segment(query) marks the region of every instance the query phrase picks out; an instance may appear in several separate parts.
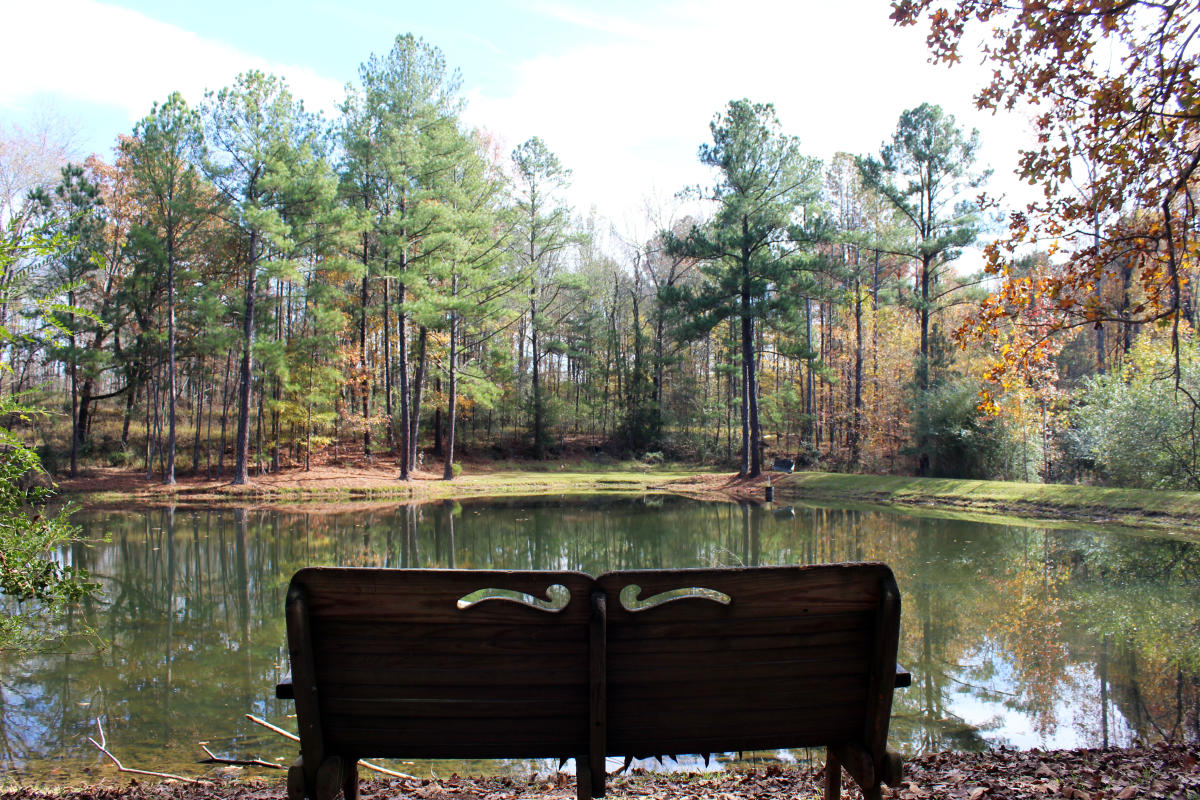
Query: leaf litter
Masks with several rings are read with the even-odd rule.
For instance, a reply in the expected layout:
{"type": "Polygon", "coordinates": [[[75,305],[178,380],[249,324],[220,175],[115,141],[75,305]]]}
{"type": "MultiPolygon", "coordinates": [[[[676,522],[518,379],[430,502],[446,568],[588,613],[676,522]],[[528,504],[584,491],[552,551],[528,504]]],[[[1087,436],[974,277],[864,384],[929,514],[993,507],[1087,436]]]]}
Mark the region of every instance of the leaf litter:
{"type": "MultiPolygon", "coordinates": [[[[884,789],[883,796],[894,800],[1044,800],[1055,797],[1070,800],[1200,800],[1200,744],[1178,745],[1162,743],[1149,747],[1049,751],[1000,748],[980,753],[942,752],[906,760],[902,786],[884,789]]],[[[823,797],[824,768],[786,767],[772,764],[764,768],[701,773],[655,773],[639,770],[609,777],[609,797],[657,800],[764,800],[823,797]]],[[[136,779],[71,788],[13,788],[0,791],[0,800],[281,800],[287,797],[283,781],[240,777],[249,773],[226,770],[206,775],[217,784],[201,788],[172,781],[150,782],[136,779]]],[[[561,771],[548,777],[523,780],[511,777],[460,777],[414,780],[362,780],[361,800],[574,800],[575,780],[561,771]]],[[[850,779],[843,778],[843,800],[859,800],[862,794],[850,779]]]]}

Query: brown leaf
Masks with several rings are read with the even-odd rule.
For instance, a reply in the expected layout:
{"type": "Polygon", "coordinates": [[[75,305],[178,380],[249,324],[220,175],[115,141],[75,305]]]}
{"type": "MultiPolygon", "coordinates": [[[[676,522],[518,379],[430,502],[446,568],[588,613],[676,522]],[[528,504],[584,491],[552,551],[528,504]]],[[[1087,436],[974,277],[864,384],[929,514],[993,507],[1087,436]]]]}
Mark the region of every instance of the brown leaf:
{"type": "Polygon", "coordinates": [[[973,789],[968,796],[968,800],[979,800],[988,792],[987,788],[983,787],[978,787],[973,789]]]}

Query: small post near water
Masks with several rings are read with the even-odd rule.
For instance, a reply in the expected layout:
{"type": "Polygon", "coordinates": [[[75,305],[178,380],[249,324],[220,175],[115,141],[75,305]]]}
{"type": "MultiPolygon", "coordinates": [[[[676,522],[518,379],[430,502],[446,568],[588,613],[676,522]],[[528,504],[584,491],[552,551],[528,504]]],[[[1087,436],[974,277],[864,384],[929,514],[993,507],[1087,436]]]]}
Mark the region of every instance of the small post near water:
{"type": "Polygon", "coordinates": [[[767,485],[765,487],[765,500],[769,502],[773,501],[774,493],[773,487],[770,482],[770,478],[768,477],[767,485]]]}

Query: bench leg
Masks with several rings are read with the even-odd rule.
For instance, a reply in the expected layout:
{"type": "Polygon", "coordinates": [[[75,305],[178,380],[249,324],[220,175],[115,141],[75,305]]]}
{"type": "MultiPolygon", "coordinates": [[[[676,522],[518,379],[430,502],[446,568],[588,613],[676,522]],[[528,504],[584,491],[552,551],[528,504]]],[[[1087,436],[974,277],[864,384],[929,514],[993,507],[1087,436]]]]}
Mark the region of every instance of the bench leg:
{"type": "Polygon", "coordinates": [[[841,778],[842,769],[840,760],[835,756],[831,749],[827,749],[827,754],[825,766],[826,779],[825,794],[824,796],[825,800],[840,800],[841,794],[841,778]]]}
{"type": "Polygon", "coordinates": [[[301,756],[290,766],[287,772],[287,796],[288,800],[305,800],[308,793],[306,790],[306,778],[304,772],[303,758],[301,756]]]}
{"type": "Polygon", "coordinates": [[[903,762],[900,755],[892,751],[887,751],[885,754],[883,774],[883,781],[885,785],[895,788],[900,786],[903,776],[903,762]]]}
{"type": "Polygon", "coordinates": [[[338,756],[330,756],[323,761],[317,771],[315,791],[310,800],[334,800],[344,787],[344,760],[338,756]]]}
{"type": "Polygon", "coordinates": [[[359,785],[358,764],[357,760],[344,764],[343,785],[343,796],[344,800],[359,800],[359,785]]]}
{"type": "Polygon", "coordinates": [[[592,791],[592,777],[588,756],[577,756],[575,759],[576,763],[577,779],[577,800],[592,800],[593,796],[592,791]]]}

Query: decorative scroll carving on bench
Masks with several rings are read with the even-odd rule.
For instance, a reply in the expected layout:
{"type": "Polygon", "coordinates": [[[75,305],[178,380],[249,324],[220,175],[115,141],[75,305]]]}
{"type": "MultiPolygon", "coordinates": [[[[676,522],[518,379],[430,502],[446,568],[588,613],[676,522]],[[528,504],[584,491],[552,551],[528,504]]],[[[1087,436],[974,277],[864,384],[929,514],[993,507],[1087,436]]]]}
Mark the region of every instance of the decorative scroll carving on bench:
{"type": "Polygon", "coordinates": [[[662,592],[643,599],[637,597],[641,592],[641,586],[634,584],[629,584],[622,589],[619,596],[620,601],[625,610],[632,613],[644,611],[672,602],[689,599],[704,599],[728,606],[733,601],[728,595],[719,591],[702,587],[683,587],[662,592]]]}
{"type": "Polygon", "coordinates": [[[546,600],[533,594],[507,589],[490,587],[479,589],[461,597],[456,604],[458,609],[465,610],[483,602],[494,600],[509,602],[528,606],[546,612],[557,613],[565,609],[571,599],[571,592],[562,584],[552,584],[546,588],[546,600]]]}

